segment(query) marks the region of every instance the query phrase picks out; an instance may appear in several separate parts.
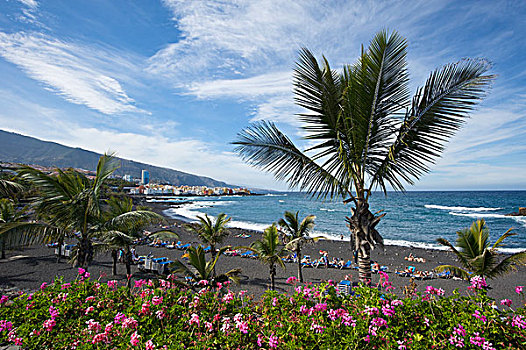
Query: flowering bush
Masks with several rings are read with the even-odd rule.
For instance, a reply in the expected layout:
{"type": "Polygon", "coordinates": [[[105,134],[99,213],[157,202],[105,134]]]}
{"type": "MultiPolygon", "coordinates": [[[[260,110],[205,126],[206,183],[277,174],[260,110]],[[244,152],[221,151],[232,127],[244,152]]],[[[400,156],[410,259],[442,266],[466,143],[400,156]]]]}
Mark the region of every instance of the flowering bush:
{"type": "Polygon", "coordinates": [[[429,287],[423,292],[402,298],[367,287],[354,288],[354,296],[340,295],[332,283],[317,285],[297,284],[293,295],[268,292],[259,300],[254,301],[243,292],[233,292],[226,286],[201,285],[202,289],[197,292],[179,286],[174,279],[154,281],[139,281],[131,292],[114,281],[104,284],[93,281],[83,272],[76,281],[66,285],[59,279],[30,295],[22,294],[15,298],[3,297],[0,307],[0,344],[17,344],[29,349],[87,349],[100,348],[123,349],[272,349],[338,349],[343,348],[370,349],[430,349],[453,348],[478,349],[514,349],[526,346],[526,313],[523,306],[513,311],[505,298],[500,309],[495,301],[487,297],[483,282],[477,279],[466,297],[455,291],[446,298],[443,290],[429,287]]]}

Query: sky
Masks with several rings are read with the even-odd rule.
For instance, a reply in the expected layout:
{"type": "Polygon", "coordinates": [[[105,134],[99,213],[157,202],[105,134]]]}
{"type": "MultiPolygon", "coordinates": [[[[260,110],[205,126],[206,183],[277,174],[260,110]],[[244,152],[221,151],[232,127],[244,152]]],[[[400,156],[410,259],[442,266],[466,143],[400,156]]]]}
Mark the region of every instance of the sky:
{"type": "Polygon", "coordinates": [[[491,73],[498,75],[489,94],[460,132],[456,134],[430,172],[407,190],[526,190],[526,11],[526,1],[388,1],[250,0],[216,1],[154,0],[142,1],[0,0],[0,129],[98,152],[115,151],[121,157],[214,178],[228,183],[268,189],[285,190],[287,185],[274,180],[273,176],[247,166],[233,151],[236,134],[251,122],[264,119],[273,121],[300,146],[304,146],[296,114],[302,110],[293,104],[292,73],[300,47],[307,47],[318,57],[325,55],[334,69],[356,61],[362,44],[367,46],[374,34],[383,29],[396,30],[408,40],[408,60],[412,91],[422,84],[432,70],[467,57],[484,58],[493,63],[491,73]]]}

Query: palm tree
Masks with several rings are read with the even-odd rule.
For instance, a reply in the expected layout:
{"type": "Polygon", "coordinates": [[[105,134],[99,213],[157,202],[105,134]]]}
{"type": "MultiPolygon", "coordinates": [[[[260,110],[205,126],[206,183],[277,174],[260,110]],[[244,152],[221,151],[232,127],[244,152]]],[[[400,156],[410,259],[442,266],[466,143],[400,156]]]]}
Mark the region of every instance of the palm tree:
{"type": "Polygon", "coordinates": [[[0,179],[0,197],[9,197],[16,193],[24,191],[24,186],[12,180],[0,179]]]}
{"type": "MultiPolygon", "coordinates": [[[[231,219],[232,218],[228,218],[226,214],[220,213],[213,221],[206,213],[204,217],[201,216],[197,216],[199,223],[195,224],[186,225],[186,228],[190,231],[198,235],[204,244],[210,245],[210,249],[212,260],[216,257],[216,245],[221,244],[226,237],[229,233],[226,226],[231,219]]],[[[215,267],[213,272],[215,275],[215,267]]]]}
{"type": "Polygon", "coordinates": [[[199,245],[197,248],[193,247],[188,248],[189,263],[190,267],[178,260],[171,265],[172,271],[176,273],[181,273],[191,278],[196,283],[202,280],[204,280],[213,285],[218,282],[224,282],[231,279],[234,283],[239,283],[239,279],[238,275],[241,273],[241,269],[237,268],[216,276],[214,272],[215,266],[219,258],[224,251],[230,248],[229,246],[221,248],[215,257],[208,261],[206,260],[204,248],[199,245]]]}
{"type": "MultiPolygon", "coordinates": [[[[112,250],[113,265],[112,270],[113,275],[117,275],[117,249],[121,248],[124,249],[125,262],[128,279],[128,283],[131,283],[131,267],[132,259],[130,247],[134,241],[142,237],[142,231],[146,226],[165,221],[162,216],[154,212],[147,210],[134,210],[132,199],[126,198],[112,197],[106,201],[107,207],[103,215],[104,219],[101,225],[101,231],[104,243],[112,250]]],[[[171,237],[177,236],[174,232],[171,237]]],[[[166,231],[161,232],[166,233],[166,231]]]]}
{"type": "Polygon", "coordinates": [[[447,270],[466,279],[470,277],[470,272],[474,275],[491,278],[494,278],[508,273],[515,269],[515,264],[526,265],[526,250],[508,256],[501,260],[499,258],[498,248],[502,246],[505,239],[516,234],[512,233],[510,229],[500,236],[492,246],[489,240],[489,231],[483,218],[474,222],[470,227],[457,232],[457,236],[456,244],[459,249],[455,248],[450,242],[443,238],[436,239],[438,243],[447,247],[456,255],[463,268],[450,265],[442,265],[435,268],[439,272],[447,270]]]}
{"type": "Polygon", "coordinates": [[[298,278],[300,282],[303,282],[302,266],[301,261],[302,257],[301,250],[303,245],[314,242],[320,239],[319,237],[312,238],[308,236],[312,231],[315,225],[314,221],[315,217],[313,214],[306,217],[300,222],[298,218],[299,212],[293,213],[287,210],[284,215],[284,219],[280,219],[278,223],[280,229],[284,234],[284,238],[285,248],[290,251],[295,253],[296,255],[298,267],[298,278]]]}
{"type": "Polygon", "coordinates": [[[396,191],[404,191],[404,184],[412,184],[428,171],[430,165],[442,152],[447,141],[466,120],[469,113],[484,96],[493,76],[485,74],[491,66],[484,60],[467,59],[447,65],[432,72],[423,86],[417,89],[416,94],[410,99],[406,55],[407,41],[396,32],[380,31],[354,64],[345,66],[341,71],[332,71],[325,56],[321,66],[309,49],[302,49],[294,74],[295,103],[309,111],[299,115],[305,139],[314,144],[302,151],[271,122],[256,122],[240,132],[236,141],[236,150],[243,159],[252,165],[274,174],[276,178],[318,198],[340,198],[346,203],[352,203],[351,216],[346,218],[351,232],[351,246],[357,257],[361,282],[369,282],[371,277],[370,252],[377,245],[383,245],[383,240],[376,228],[384,214],[373,214],[369,207],[369,198],[373,190],[380,188],[386,194],[388,184],[396,191]]]}
{"type": "Polygon", "coordinates": [[[92,239],[101,233],[100,219],[102,215],[101,189],[103,184],[118,167],[118,160],[112,155],[106,154],[100,157],[97,167],[95,178],[91,181],[85,174],[72,170],[66,170],[56,169],[58,176],[47,175],[41,171],[28,167],[24,167],[19,170],[19,175],[22,179],[27,180],[34,184],[39,194],[33,200],[33,204],[39,214],[45,217],[45,221],[37,224],[28,224],[25,228],[34,234],[45,235],[51,232],[60,233],[64,235],[71,235],[78,240],[76,260],[79,266],[87,266],[93,259],[93,246],[92,239]]]}
{"type": "Polygon", "coordinates": [[[279,264],[283,269],[285,266],[282,257],[284,256],[285,248],[280,246],[278,230],[275,224],[264,230],[261,240],[254,241],[249,247],[242,247],[250,250],[257,254],[257,259],[269,266],[269,270],[271,285],[271,290],[275,289],[276,264],[279,264]]]}
{"type": "Polygon", "coordinates": [[[0,198],[0,235],[1,255],[0,259],[5,259],[5,251],[6,247],[20,246],[30,242],[30,240],[28,236],[23,233],[23,231],[18,228],[18,223],[22,222],[27,219],[26,211],[25,208],[18,211],[12,201],[6,198],[0,198]]]}

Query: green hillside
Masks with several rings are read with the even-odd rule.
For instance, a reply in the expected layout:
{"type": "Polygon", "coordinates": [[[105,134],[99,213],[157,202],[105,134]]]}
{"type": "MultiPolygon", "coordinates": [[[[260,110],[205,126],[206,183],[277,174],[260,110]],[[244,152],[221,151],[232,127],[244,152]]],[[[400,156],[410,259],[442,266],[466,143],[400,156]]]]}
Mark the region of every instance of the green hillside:
{"type": "MultiPolygon", "coordinates": [[[[68,147],[57,143],[44,141],[34,138],[0,130],[0,161],[7,162],[13,162],[27,164],[36,164],[46,166],[54,166],[62,168],[69,167],[80,168],[88,170],[95,170],[99,158],[101,154],[77,148],[68,147]]],[[[154,166],[121,158],[121,168],[116,171],[116,175],[130,174],[135,178],[140,178],[141,170],[145,169],[150,172],[150,180],[163,183],[170,183],[176,185],[201,185],[213,187],[218,186],[225,186],[232,187],[234,186],[207,177],[195,175],[171,169],[154,166]]]]}

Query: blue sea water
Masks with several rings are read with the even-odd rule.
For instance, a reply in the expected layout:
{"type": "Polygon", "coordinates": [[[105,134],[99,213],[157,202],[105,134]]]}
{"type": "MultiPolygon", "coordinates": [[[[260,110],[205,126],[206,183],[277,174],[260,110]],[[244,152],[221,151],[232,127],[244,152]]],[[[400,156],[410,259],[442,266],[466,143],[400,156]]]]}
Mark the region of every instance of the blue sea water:
{"type": "MultiPolygon", "coordinates": [[[[490,229],[491,240],[493,241],[512,226],[517,235],[507,239],[504,251],[513,252],[526,249],[526,217],[510,217],[505,214],[517,211],[519,206],[526,206],[526,191],[465,191],[433,192],[408,192],[404,193],[390,192],[386,196],[379,192],[372,194],[370,200],[370,208],[373,213],[383,209],[387,214],[377,227],[386,244],[434,248],[439,248],[435,240],[441,236],[453,242],[456,238],[456,231],[470,226],[472,222],[478,218],[484,218],[490,229]]],[[[191,204],[167,210],[166,214],[192,219],[201,214],[216,215],[223,212],[232,218],[231,226],[248,229],[262,230],[280,219],[285,211],[300,211],[301,217],[311,214],[316,216],[315,234],[339,239],[341,234],[348,238],[349,232],[344,218],[350,214],[350,204],[345,205],[340,201],[323,201],[312,199],[305,194],[294,192],[287,192],[255,196],[241,196],[166,198],[161,200],[172,202],[191,200],[191,204]]]]}

